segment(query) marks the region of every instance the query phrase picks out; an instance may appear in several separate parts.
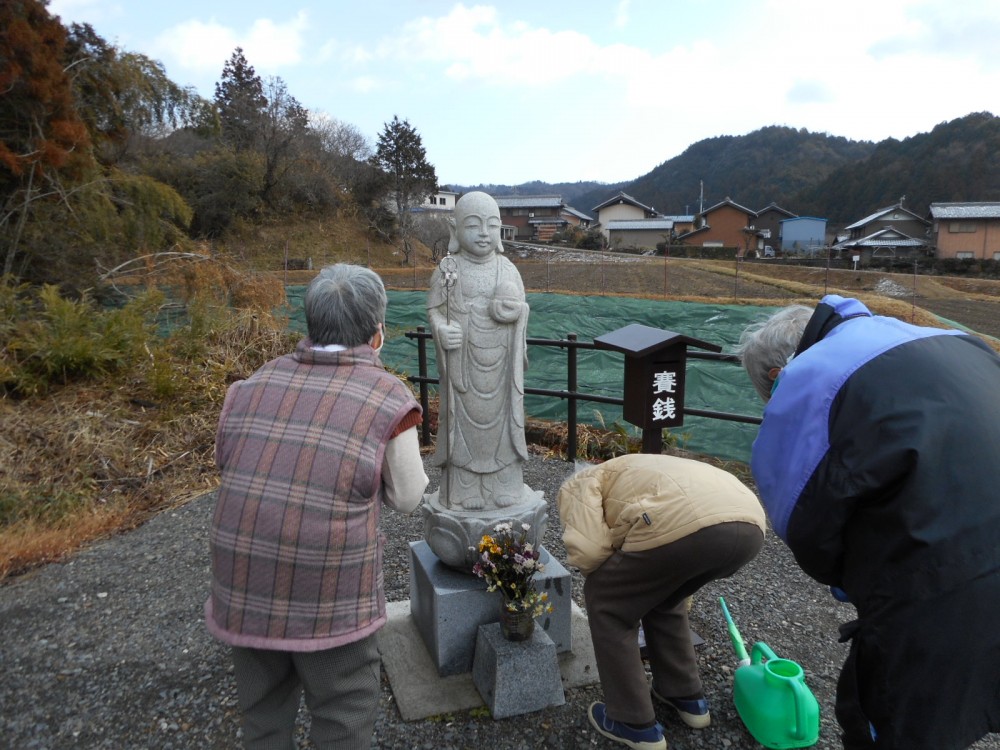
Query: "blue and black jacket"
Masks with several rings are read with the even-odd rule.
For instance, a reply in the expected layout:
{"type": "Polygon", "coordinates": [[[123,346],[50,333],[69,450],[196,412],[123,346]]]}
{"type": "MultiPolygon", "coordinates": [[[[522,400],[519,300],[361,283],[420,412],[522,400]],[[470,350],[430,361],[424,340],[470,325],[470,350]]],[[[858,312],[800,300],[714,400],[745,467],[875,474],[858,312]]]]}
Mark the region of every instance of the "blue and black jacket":
{"type": "Polygon", "coordinates": [[[860,659],[865,659],[867,711],[877,716],[886,747],[947,749],[964,747],[986,732],[1000,728],[1000,629],[995,620],[1000,607],[1000,359],[982,340],[958,331],[914,326],[889,317],[875,316],[858,300],[829,295],[817,306],[794,357],[781,372],[752,451],[751,468],[774,530],[788,545],[804,571],[819,582],[843,589],[859,612],[860,659]],[[930,697],[918,681],[930,680],[936,697],[930,697]],[[956,656],[954,649],[972,643],[973,649],[956,656]]]}

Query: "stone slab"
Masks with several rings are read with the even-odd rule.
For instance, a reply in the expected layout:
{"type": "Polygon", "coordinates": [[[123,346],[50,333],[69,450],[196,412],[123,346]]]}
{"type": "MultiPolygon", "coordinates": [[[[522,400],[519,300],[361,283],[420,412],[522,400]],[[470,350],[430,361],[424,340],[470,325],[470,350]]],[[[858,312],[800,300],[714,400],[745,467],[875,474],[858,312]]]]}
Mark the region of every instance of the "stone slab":
{"type": "Polygon", "coordinates": [[[536,627],[530,639],[518,642],[509,641],[504,638],[498,623],[479,626],[472,672],[473,682],[494,719],[506,718],[565,704],[565,697],[554,643],[542,628],[536,627]]]}
{"type": "MultiPolygon", "coordinates": [[[[378,642],[384,668],[398,709],[404,721],[414,721],[480,707],[485,705],[473,681],[471,672],[441,677],[417,629],[409,600],[387,603],[388,623],[378,632],[378,642]]],[[[597,684],[599,681],[587,616],[578,605],[572,603],[571,620],[572,650],[556,654],[564,690],[597,684]]]]}
{"type": "MultiPolygon", "coordinates": [[[[425,541],[410,542],[410,606],[417,629],[440,675],[444,677],[471,671],[478,628],[482,625],[498,621],[502,595],[496,592],[488,592],[484,581],[472,575],[453,569],[440,561],[425,541]]],[[[553,611],[535,620],[552,640],[559,654],[571,649],[571,621],[572,617],[571,578],[569,571],[544,549],[539,549],[544,570],[536,575],[534,583],[537,590],[548,594],[553,611]]]]}

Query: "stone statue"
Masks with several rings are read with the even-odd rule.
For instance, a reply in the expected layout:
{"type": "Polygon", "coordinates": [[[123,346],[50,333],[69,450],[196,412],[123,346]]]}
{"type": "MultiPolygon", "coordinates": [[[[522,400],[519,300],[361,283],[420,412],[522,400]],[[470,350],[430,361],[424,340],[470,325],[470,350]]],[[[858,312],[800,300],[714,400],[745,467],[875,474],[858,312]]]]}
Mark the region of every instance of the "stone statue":
{"type": "Polygon", "coordinates": [[[461,568],[469,558],[464,548],[458,560],[451,547],[477,545],[479,528],[505,519],[530,523],[540,537],[545,525],[545,501],[523,483],[523,463],[528,459],[524,430],[524,371],[527,365],[526,332],[529,309],[518,269],[502,254],[500,211],[494,198],[483,192],[469,192],[458,200],[450,227],[449,253],[432,275],[427,304],[430,326],[435,342],[440,383],[439,427],[434,462],[442,471],[440,490],[425,503],[425,535],[432,549],[444,562],[461,568]],[[453,536],[455,523],[465,529],[453,540],[435,545],[434,536],[453,536]],[[541,503],[542,520],[537,516],[541,503]]]}
{"type": "Polygon", "coordinates": [[[441,382],[438,441],[433,462],[443,470],[442,499],[447,507],[479,510],[488,507],[507,507],[517,503],[522,491],[521,463],[528,458],[524,434],[523,377],[526,361],[526,329],[528,309],[520,276],[513,264],[501,254],[500,217],[496,202],[486,193],[474,192],[463,196],[456,206],[449,252],[455,263],[448,279],[439,267],[432,276],[427,312],[436,344],[441,382]]]}

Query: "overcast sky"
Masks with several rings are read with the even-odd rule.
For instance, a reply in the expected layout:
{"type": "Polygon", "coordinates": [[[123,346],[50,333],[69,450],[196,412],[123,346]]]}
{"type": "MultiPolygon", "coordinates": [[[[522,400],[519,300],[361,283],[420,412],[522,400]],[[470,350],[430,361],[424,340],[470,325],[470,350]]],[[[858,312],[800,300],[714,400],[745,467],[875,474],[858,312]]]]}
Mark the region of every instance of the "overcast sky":
{"type": "Polygon", "coordinates": [[[211,99],[225,63],[238,45],[261,78],[280,77],[291,95],[312,112],[353,124],[373,142],[395,114],[417,128],[441,184],[518,184],[523,182],[626,181],[642,176],[699,140],[721,135],[742,135],[769,125],[782,125],[860,140],[903,139],[972,112],[1000,113],[1000,0],[672,0],[510,0],[488,4],[401,0],[51,0],[48,10],[65,24],[89,22],[106,41],[162,62],[170,79],[211,99]]]}

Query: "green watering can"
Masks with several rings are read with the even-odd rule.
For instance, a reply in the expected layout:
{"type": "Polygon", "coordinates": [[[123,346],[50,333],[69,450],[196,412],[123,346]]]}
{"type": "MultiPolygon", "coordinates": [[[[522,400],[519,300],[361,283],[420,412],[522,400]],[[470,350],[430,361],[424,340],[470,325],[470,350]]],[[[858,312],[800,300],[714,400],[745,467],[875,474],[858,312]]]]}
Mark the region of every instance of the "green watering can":
{"type": "Polygon", "coordinates": [[[724,600],[720,596],[720,601],[734,649],[741,662],[734,675],[733,699],[738,714],[752,736],[764,747],[779,750],[810,747],[818,741],[819,729],[819,709],[817,701],[805,682],[803,669],[794,661],[777,657],[771,648],[762,642],[755,643],[749,656],[724,600]]]}

